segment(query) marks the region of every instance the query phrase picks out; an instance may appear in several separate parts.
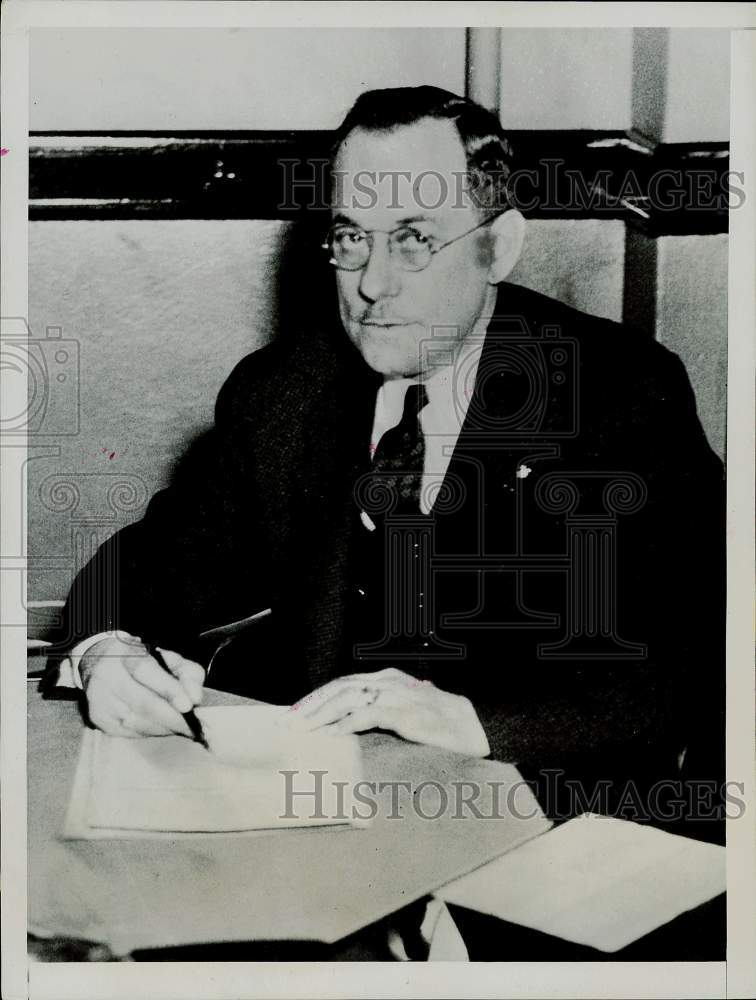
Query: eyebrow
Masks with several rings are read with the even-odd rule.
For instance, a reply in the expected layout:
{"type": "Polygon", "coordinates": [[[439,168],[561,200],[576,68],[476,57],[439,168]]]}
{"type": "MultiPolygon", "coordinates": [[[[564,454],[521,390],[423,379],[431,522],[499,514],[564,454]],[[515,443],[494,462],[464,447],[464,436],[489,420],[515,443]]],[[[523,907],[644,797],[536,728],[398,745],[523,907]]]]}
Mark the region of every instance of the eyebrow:
{"type": "MultiPolygon", "coordinates": [[[[414,223],[425,222],[433,225],[437,225],[438,221],[426,215],[415,215],[398,220],[395,228],[414,223]]],[[[358,228],[364,228],[349,217],[343,214],[338,214],[332,219],[332,224],[345,224],[354,226],[358,228]]]]}

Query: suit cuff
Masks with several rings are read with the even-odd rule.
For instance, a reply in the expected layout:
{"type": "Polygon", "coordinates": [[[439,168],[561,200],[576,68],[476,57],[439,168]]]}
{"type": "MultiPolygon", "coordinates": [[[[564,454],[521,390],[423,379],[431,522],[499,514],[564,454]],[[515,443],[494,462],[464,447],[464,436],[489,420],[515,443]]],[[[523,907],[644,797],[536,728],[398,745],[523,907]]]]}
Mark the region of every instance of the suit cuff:
{"type": "Polygon", "coordinates": [[[103,639],[114,637],[127,641],[137,638],[122,630],[109,630],[88,637],[82,640],[73,647],[68,656],[59,663],[59,675],[56,687],[67,687],[84,689],[79,670],[80,661],[90,648],[103,639]]]}
{"type": "Polygon", "coordinates": [[[469,736],[470,746],[475,747],[474,756],[484,758],[491,755],[491,745],[486,731],[475,703],[465,696],[461,696],[467,704],[466,708],[465,731],[469,736]]]}

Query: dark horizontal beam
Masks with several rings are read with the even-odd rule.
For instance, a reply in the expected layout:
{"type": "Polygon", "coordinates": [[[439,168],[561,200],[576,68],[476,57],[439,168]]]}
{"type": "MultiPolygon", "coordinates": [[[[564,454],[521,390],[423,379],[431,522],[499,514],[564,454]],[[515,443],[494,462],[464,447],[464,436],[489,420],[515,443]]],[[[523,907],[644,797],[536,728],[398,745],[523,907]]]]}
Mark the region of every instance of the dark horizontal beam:
{"type": "MultiPolygon", "coordinates": [[[[30,133],[30,219],[295,219],[326,207],[327,199],[328,156],[333,134],[324,131],[139,133],[30,133]]],[[[652,235],[726,232],[730,183],[728,146],[724,143],[654,145],[641,137],[614,131],[510,131],[516,163],[511,183],[512,198],[527,217],[542,219],[620,219],[652,235]]]]}

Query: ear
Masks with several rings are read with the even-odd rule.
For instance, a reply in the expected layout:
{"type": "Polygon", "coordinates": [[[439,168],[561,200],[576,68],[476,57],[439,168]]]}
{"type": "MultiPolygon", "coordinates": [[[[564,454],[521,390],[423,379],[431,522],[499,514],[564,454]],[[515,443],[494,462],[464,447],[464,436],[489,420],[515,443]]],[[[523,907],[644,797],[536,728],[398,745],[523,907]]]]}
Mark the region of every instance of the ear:
{"type": "Polygon", "coordinates": [[[488,280],[490,284],[497,284],[504,281],[515,265],[520,256],[523,246],[525,231],[525,220],[519,211],[515,209],[510,209],[496,219],[491,225],[493,240],[493,256],[489,271],[488,280]]]}

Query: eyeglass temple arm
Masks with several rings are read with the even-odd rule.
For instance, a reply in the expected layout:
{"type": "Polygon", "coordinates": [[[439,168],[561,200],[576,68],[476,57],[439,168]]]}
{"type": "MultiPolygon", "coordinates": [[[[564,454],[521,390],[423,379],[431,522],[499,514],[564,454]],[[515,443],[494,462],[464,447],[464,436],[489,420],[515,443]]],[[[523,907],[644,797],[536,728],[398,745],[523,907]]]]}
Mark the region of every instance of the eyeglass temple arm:
{"type": "Polygon", "coordinates": [[[510,210],[506,207],[504,210],[482,221],[472,228],[433,248],[432,252],[435,253],[449,246],[468,235],[472,234],[485,226],[490,224],[510,210]]]}

